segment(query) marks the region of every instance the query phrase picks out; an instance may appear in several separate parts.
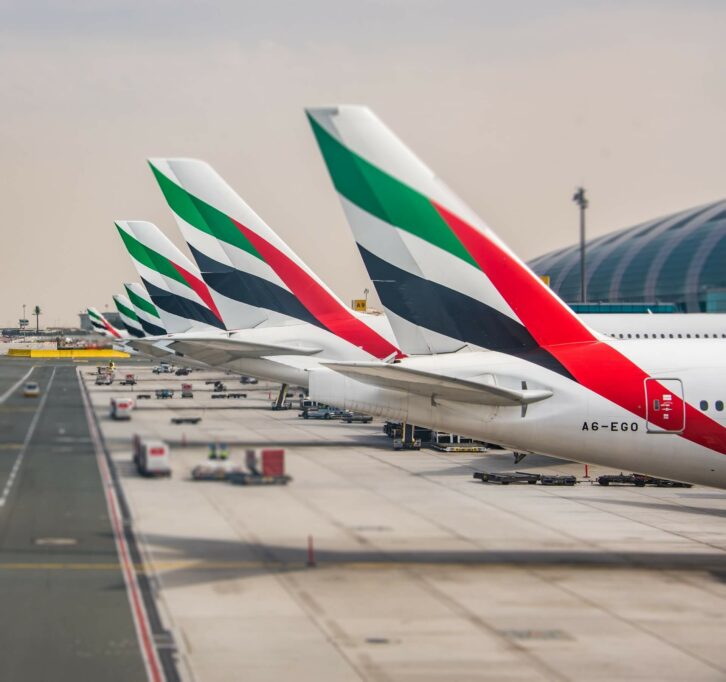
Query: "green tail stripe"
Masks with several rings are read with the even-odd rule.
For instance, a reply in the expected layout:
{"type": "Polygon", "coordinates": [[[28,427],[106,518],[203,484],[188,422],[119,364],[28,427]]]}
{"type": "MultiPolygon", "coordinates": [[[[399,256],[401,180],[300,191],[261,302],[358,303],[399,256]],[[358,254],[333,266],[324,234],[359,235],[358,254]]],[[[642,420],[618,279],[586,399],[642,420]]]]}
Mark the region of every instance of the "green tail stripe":
{"type": "Polygon", "coordinates": [[[476,263],[436,210],[429,199],[372,164],[343,145],[308,114],[308,118],[337,191],[361,209],[392,225],[411,233],[478,268],[476,263]]]}
{"type": "Polygon", "coordinates": [[[238,248],[245,251],[258,258],[264,260],[255,248],[227,215],[193,195],[175,183],[153,165],[149,163],[153,173],[172,211],[183,220],[198,229],[238,248]]]}
{"type": "Polygon", "coordinates": [[[153,303],[141,297],[137,294],[129,287],[125,287],[128,297],[134,306],[157,318],[159,318],[158,312],[153,303]]]}
{"type": "Polygon", "coordinates": [[[87,310],[87,312],[90,318],[94,318],[95,319],[99,322],[103,323],[103,321],[100,316],[96,314],[92,311],[91,310],[87,310]]]}
{"type": "Polygon", "coordinates": [[[113,299],[119,312],[127,317],[132,320],[138,322],[138,317],[135,312],[127,307],[117,300],[113,299]]]}
{"type": "Polygon", "coordinates": [[[117,225],[118,230],[126,247],[133,259],[152,270],[177,281],[185,286],[190,287],[181,275],[173,266],[167,258],[147,247],[117,225]]]}

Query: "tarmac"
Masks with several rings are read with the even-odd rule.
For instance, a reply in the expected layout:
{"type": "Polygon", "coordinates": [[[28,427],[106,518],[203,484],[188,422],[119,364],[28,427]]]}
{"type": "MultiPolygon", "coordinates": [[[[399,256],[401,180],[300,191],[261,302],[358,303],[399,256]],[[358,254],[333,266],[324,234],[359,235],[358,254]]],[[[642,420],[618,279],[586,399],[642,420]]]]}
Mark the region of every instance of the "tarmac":
{"type": "MultiPolygon", "coordinates": [[[[472,478],[473,471],[522,471],[585,474],[583,465],[531,455],[515,466],[511,453],[493,450],[485,454],[447,454],[434,451],[394,452],[379,423],[364,425],[299,419],[296,410],[272,412],[273,385],[241,386],[235,376],[224,378],[229,389],[247,391],[247,399],[213,401],[205,373],[194,372],[190,377],[155,376],[137,369],[140,383],[130,391],[89,385],[91,397],[127,503],[158,608],[169,630],[180,677],[207,682],[227,680],[626,680],[724,680],[726,675],[726,491],[695,487],[688,489],[602,487],[585,480],[573,488],[481,484],[472,478]],[[209,442],[228,443],[234,461],[243,464],[247,447],[278,446],[286,448],[290,485],[252,487],[190,480],[191,467],[205,460],[209,442]],[[172,447],[173,474],[170,479],[139,478],[130,462],[133,433],[166,440],[172,447]],[[112,422],[107,415],[110,397],[177,387],[182,380],[194,384],[194,399],[140,400],[130,422],[112,422]],[[202,416],[199,425],[173,425],[174,415],[202,416]]],[[[608,470],[590,467],[591,478],[608,470]]]]}
{"type": "Polygon", "coordinates": [[[114,541],[74,364],[1,358],[0,363],[0,573],[0,600],[4,622],[0,631],[0,680],[143,680],[146,675],[129,607],[125,585],[118,563],[114,541]],[[32,368],[27,378],[41,384],[40,398],[23,398],[22,380],[32,368]]]}
{"type": "MultiPolygon", "coordinates": [[[[140,381],[135,387],[94,386],[91,364],[0,357],[0,582],[4,620],[0,636],[0,680],[74,679],[227,681],[232,680],[365,680],[407,682],[414,680],[724,680],[726,669],[726,491],[695,487],[688,489],[602,487],[584,479],[584,465],[531,455],[515,466],[511,453],[493,449],[486,453],[394,452],[378,421],[368,425],[299,419],[296,410],[273,412],[274,385],[241,386],[236,376],[223,377],[229,389],[248,393],[246,398],[215,400],[206,381],[221,375],[194,371],[189,377],[151,374],[149,365],[129,364],[140,381]],[[291,482],[286,486],[247,486],[190,480],[191,467],[203,461],[212,442],[227,443],[233,460],[243,465],[247,447],[284,446],[291,482]],[[165,439],[172,446],[172,478],[141,478],[131,463],[131,435],[165,439]],[[482,470],[572,473],[583,481],[574,488],[481,484],[471,474],[482,470]],[[139,400],[130,422],[115,422],[108,417],[109,398],[178,387],[182,381],[194,384],[193,399],[139,400]],[[41,398],[26,400],[18,390],[32,365],[31,379],[41,383],[41,398]],[[202,416],[199,425],[172,425],[172,416],[202,416]],[[85,381],[94,413],[85,408],[78,372],[85,381]]],[[[590,467],[591,478],[608,470],[590,467]]]]}

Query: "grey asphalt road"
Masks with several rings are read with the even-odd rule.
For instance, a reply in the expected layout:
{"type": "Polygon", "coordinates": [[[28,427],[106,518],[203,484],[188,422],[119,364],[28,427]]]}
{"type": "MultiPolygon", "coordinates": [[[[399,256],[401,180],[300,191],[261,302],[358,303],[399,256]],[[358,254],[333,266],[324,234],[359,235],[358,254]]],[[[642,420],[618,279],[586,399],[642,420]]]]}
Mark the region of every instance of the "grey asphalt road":
{"type": "Polygon", "coordinates": [[[40,382],[41,398],[23,398],[22,387],[0,404],[0,549],[0,680],[72,680],[137,681],[147,679],[122,575],[76,373],[76,366],[71,362],[26,360],[2,357],[0,361],[0,397],[34,364],[31,380],[40,382]]]}

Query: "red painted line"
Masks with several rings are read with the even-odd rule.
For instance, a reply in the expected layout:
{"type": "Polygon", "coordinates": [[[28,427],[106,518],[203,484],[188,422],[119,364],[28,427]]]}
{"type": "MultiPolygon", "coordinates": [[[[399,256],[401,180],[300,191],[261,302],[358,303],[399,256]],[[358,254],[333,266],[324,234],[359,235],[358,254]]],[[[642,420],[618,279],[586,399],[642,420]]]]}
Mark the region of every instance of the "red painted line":
{"type": "Polygon", "coordinates": [[[354,315],[301,267],[286,255],[248,228],[234,219],[230,218],[267,263],[283,281],[290,290],[316,319],[327,329],[337,336],[362,349],[377,358],[384,359],[394,355],[398,358],[406,357],[399,349],[354,315]]]}
{"type": "Polygon", "coordinates": [[[123,531],[119,506],[109,469],[103,451],[97,427],[79,367],[77,371],[90,434],[93,441],[107,505],[127,592],[148,678],[152,682],[164,682],[165,678],[152,640],[151,629],[129,553],[128,546],[123,531]]]}

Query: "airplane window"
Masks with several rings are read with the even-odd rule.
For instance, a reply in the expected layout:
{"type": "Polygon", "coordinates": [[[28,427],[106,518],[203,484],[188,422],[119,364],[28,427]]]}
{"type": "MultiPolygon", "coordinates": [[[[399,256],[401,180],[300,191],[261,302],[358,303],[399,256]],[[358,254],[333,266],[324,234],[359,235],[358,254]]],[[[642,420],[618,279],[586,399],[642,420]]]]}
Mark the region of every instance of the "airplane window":
{"type": "Polygon", "coordinates": [[[684,338],[681,336],[683,335],[679,333],[678,336],[678,338],[684,338]]]}
{"type": "Polygon", "coordinates": [[[661,333],[661,338],[665,338],[665,334],[661,333]]]}
{"type": "Polygon", "coordinates": [[[707,411],[708,409],[708,402],[704,400],[700,401],[700,409],[703,411],[707,411]]]}
{"type": "Polygon", "coordinates": [[[719,400],[718,399],[715,403],[715,409],[720,412],[723,411],[724,407],[724,405],[723,401],[719,400]]]}
{"type": "Polygon", "coordinates": [[[632,338],[632,336],[629,332],[627,335],[628,338],[632,338]]]}
{"type": "Polygon", "coordinates": [[[674,334],[669,334],[669,338],[674,338],[673,335],[674,334]]]}
{"type": "Polygon", "coordinates": [[[648,334],[646,334],[648,333],[644,334],[644,338],[648,338],[648,334]]]}
{"type": "Polygon", "coordinates": [[[636,336],[635,334],[636,338],[640,338],[640,334],[636,334],[636,336]]]}
{"type": "Polygon", "coordinates": [[[699,334],[695,334],[695,338],[700,338],[700,335],[699,334]]]}
{"type": "Polygon", "coordinates": [[[686,334],[687,339],[688,338],[691,338],[691,335],[690,334],[686,334]]]}
{"type": "Polygon", "coordinates": [[[619,336],[621,339],[625,337],[624,336],[621,332],[619,335],[619,336]]]}

